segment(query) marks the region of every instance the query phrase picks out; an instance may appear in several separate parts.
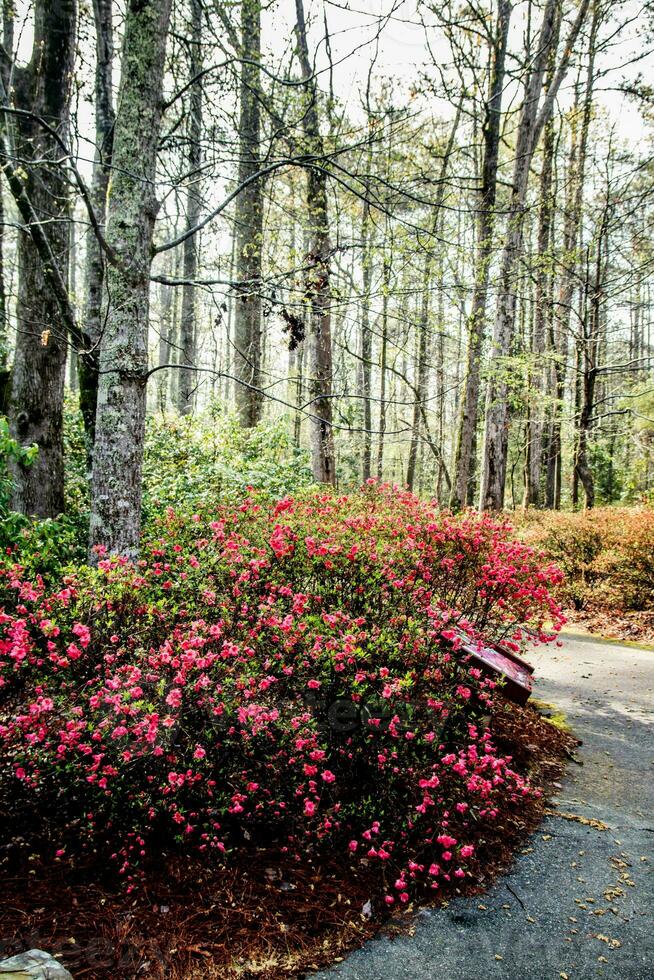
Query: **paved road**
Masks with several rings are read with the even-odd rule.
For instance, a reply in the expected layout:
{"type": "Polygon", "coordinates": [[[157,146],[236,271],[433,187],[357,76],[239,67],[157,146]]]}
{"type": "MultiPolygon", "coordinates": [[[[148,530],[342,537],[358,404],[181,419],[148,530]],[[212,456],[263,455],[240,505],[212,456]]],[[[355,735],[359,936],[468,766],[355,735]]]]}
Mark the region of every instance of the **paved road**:
{"type": "Polygon", "coordinates": [[[558,816],[549,817],[516,860],[514,869],[481,898],[454,900],[447,909],[424,910],[417,916],[414,935],[391,939],[381,935],[335,967],[318,975],[323,980],[504,980],[589,980],[603,976],[607,980],[654,980],[654,652],[574,636],[565,638],[563,648],[542,650],[532,656],[537,668],[537,696],[561,707],[584,744],[579,753],[585,765],[571,767],[557,801],[558,810],[608,824],[606,831],[558,816]]]}

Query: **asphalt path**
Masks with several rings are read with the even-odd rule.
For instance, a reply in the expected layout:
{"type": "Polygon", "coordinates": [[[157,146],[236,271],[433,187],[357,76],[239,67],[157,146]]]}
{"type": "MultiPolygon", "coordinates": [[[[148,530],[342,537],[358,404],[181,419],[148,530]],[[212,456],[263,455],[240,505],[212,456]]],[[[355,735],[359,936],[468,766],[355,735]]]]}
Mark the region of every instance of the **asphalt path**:
{"type": "Polygon", "coordinates": [[[562,647],[542,648],[531,656],[537,672],[536,696],[559,707],[583,743],[578,754],[583,765],[572,764],[553,804],[557,814],[548,817],[517,856],[513,869],[484,896],[451,901],[447,908],[420,911],[411,934],[393,938],[381,934],[331,969],[316,975],[325,980],[545,980],[590,980],[601,976],[607,980],[654,980],[654,651],[599,641],[592,637],[565,636],[562,647]]]}

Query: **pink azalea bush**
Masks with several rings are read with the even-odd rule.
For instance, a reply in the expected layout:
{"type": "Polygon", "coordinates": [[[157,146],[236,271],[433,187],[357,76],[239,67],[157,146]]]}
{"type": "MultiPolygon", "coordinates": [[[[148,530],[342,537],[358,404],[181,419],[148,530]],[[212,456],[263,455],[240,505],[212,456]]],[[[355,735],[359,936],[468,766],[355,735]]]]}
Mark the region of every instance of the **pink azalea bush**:
{"type": "Polygon", "coordinates": [[[0,577],[0,705],[0,744],[16,785],[58,817],[60,853],[74,847],[107,848],[129,881],[143,858],[173,844],[211,856],[239,847],[265,846],[299,854],[326,848],[385,869],[387,903],[405,902],[416,887],[438,888],[466,875],[479,836],[506,802],[517,805],[534,791],[496,750],[484,720],[495,686],[469,665],[459,649],[461,633],[480,643],[502,639],[520,648],[528,631],[545,642],[562,621],[551,592],[561,573],[542,564],[533,550],[512,540],[509,525],[471,513],[456,518],[396,488],[372,484],[356,495],[314,493],[268,506],[251,493],[240,505],[210,509],[187,520],[169,510],[137,563],[101,556],[97,570],[84,567],[66,577],[55,592],[24,578],[20,566],[4,567],[0,577]]]}

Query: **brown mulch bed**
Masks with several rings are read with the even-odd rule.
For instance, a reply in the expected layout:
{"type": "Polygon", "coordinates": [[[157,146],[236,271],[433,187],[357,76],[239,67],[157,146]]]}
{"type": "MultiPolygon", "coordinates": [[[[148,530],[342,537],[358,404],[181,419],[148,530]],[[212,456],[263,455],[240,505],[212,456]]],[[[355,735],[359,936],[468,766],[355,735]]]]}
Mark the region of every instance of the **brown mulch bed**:
{"type": "Polygon", "coordinates": [[[614,610],[588,609],[580,611],[566,609],[565,613],[569,629],[578,627],[587,632],[601,638],[626,641],[648,645],[654,645],[654,612],[618,612],[614,610]]]}
{"type": "MultiPolygon", "coordinates": [[[[413,905],[389,920],[382,900],[383,888],[377,874],[326,859],[318,866],[306,859],[300,864],[258,851],[217,869],[189,859],[163,858],[161,866],[149,869],[139,891],[129,896],[119,890],[97,865],[74,866],[69,862],[46,860],[30,840],[17,838],[0,847],[0,889],[2,896],[0,957],[37,946],[56,954],[77,980],[142,977],[151,980],[193,980],[197,978],[275,978],[299,976],[333,962],[383,927],[396,931],[410,928],[413,905]]],[[[501,704],[495,709],[493,728],[500,751],[512,754],[515,769],[527,774],[545,791],[542,798],[528,801],[520,812],[501,812],[491,835],[479,842],[470,882],[449,894],[478,893],[510,865],[516,851],[542,818],[547,804],[547,792],[560,777],[577,740],[548,722],[532,708],[501,704]]]]}

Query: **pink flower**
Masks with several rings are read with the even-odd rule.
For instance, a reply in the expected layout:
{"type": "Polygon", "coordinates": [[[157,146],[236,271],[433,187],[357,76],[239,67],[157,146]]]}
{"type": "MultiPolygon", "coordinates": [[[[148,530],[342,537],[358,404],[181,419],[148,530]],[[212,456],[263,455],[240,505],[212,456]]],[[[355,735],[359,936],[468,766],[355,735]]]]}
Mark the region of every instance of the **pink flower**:
{"type": "Polygon", "coordinates": [[[173,688],[169,693],[166,699],[166,703],[170,706],[176,708],[180,706],[182,699],[182,691],[178,688],[173,688]]]}
{"type": "Polygon", "coordinates": [[[90,640],[90,630],[86,625],[79,623],[75,623],[72,629],[73,634],[78,637],[82,648],[86,648],[89,644],[90,640]]]}

